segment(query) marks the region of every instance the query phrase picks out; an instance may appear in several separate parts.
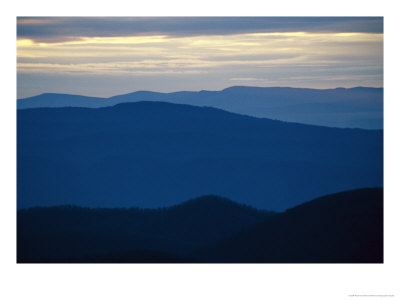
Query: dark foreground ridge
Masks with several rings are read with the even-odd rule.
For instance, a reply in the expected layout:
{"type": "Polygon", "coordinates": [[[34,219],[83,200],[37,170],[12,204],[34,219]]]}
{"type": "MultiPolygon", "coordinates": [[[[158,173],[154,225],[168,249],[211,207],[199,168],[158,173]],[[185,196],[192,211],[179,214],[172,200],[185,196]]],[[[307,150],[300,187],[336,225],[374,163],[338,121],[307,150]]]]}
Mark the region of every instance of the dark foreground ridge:
{"type": "MultiPolygon", "coordinates": [[[[247,227],[258,223],[270,217],[273,213],[259,210],[243,205],[238,204],[227,199],[214,196],[206,196],[185,202],[179,205],[167,208],[155,209],[112,209],[106,208],[94,209],[70,206],[48,207],[41,207],[18,211],[18,261],[23,262],[47,262],[68,260],[71,256],[73,260],[92,259],[96,260],[100,257],[118,257],[123,253],[127,254],[132,260],[137,254],[144,259],[146,251],[169,252],[177,256],[187,254],[203,246],[232,236],[247,227]]],[[[169,257],[166,253],[165,260],[169,257]]],[[[156,255],[161,258],[161,254],[156,255]]]]}
{"type": "Polygon", "coordinates": [[[383,190],[379,188],[369,188],[338,193],[313,200],[279,214],[257,210],[216,196],[203,197],[169,208],[152,210],[132,209],[94,209],[75,207],[62,207],[34,208],[18,211],[17,244],[17,263],[228,263],[383,263],[383,190]]]}
{"type": "Polygon", "coordinates": [[[360,189],[331,195],[316,199],[298,206],[283,213],[279,214],[260,224],[253,227],[231,239],[227,240],[198,252],[197,256],[208,262],[277,263],[383,263],[383,189],[360,189]]]}

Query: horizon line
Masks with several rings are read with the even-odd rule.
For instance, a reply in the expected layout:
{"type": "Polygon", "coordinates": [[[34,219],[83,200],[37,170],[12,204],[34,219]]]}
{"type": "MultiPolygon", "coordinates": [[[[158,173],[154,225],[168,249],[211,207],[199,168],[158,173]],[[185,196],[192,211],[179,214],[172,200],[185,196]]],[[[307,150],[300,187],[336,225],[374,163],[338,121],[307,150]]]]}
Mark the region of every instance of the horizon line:
{"type": "Polygon", "coordinates": [[[121,94],[118,94],[107,97],[95,96],[79,94],[51,92],[47,92],[26,97],[22,98],[16,98],[17,101],[37,97],[44,95],[48,95],[52,94],[57,95],[80,96],[92,98],[107,99],[115,97],[141,92],[147,92],[163,94],[170,94],[184,92],[191,92],[195,93],[204,92],[221,92],[228,89],[233,88],[266,88],[264,89],[271,88],[280,88],[295,89],[318,90],[330,90],[343,89],[347,90],[359,88],[385,89],[383,88],[385,87],[365,86],[344,87],[326,88],[317,88],[301,87],[279,86],[268,86],[238,85],[228,86],[228,87],[216,90],[209,90],[205,89],[197,90],[178,90],[170,92],[164,92],[148,90],[134,90],[134,91],[121,94]]]}

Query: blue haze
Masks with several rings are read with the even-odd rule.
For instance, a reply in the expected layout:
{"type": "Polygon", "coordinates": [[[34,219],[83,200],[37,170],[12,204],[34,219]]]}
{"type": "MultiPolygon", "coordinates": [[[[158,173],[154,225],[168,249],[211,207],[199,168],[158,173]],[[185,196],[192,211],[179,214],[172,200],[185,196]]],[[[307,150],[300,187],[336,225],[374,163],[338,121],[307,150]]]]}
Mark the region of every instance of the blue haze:
{"type": "Polygon", "coordinates": [[[257,117],[268,118],[292,122],[335,127],[350,128],[383,129],[383,89],[360,87],[348,89],[341,88],[324,90],[295,88],[280,88],[242,87],[237,86],[218,91],[182,92],[162,93],[142,91],[106,98],[100,98],[61,94],[43,94],[38,96],[17,100],[18,109],[45,107],[89,107],[93,108],[111,106],[119,103],[145,101],[158,101],[199,106],[208,106],[222,109],[232,112],[257,117]]]}
{"type": "Polygon", "coordinates": [[[194,197],[210,194],[220,195],[257,208],[281,211],[316,197],[348,189],[383,186],[383,130],[340,129],[283,122],[240,115],[213,108],[207,108],[159,102],[136,102],[101,108],[43,108],[18,110],[17,170],[18,208],[67,204],[94,207],[162,207],[180,203],[194,197]]]}

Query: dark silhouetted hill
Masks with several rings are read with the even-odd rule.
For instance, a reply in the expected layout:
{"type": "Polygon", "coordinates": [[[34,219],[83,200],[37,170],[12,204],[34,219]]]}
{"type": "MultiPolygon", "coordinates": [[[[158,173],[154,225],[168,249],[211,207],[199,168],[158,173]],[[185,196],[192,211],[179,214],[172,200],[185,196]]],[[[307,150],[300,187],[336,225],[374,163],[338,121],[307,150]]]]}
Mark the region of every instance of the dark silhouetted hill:
{"type": "Polygon", "coordinates": [[[94,209],[74,207],[35,208],[17,211],[17,259],[19,263],[45,262],[105,263],[383,263],[383,190],[370,188],[343,192],[319,198],[277,214],[260,211],[213,196],[203,197],[170,208],[153,210],[129,209],[94,209]]]}
{"type": "Polygon", "coordinates": [[[91,207],[134,207],[154,208],[169,206],[203,195],[211,194],[220,195],[251,206],[268,210],[281,211],[316,197],[344,190],[366,187],[383,186],[383,132],[376,130],[342,129],[305,125],[239,115],[213,108],[155,102],[137,102],[96,109],[82,108],[47,108],[18,110],[17,119],[17,208],[40,206],[73,205],[91,207]]]}
{"type": "Polygon", "coordinates": [[[258,223],[274,214],[271,212],[261,211],[215,196],[206,196],[198,199],[191,200],[176,206],[161,209],[145,210],[136,208],[126,209],[93,209],[70,206],[66,206],[43,208],[34,208],[18,211],[17,220],[17,228],[18,262],[127,262],[187,262],[186,254],[206,245],[228,238],[248,227],[258,223]]]}
{"type": "Polygon", "coordinates": [[[197,253],[197,257],[201,258],[203,262],[280,263],[383,263],[383,189],[360,189],[331,195],[316,199],[298,206],[283,213],[278,214],[231,239],[227,240],[197,253]]]}
{"type": "MultiPolygon", "coordinates": [[[[145,250],[136,250],[128,252],[119,252],[109,253],[97,255],[87,255],[83,257],[75,258],[69,258],[62,261],[62,263],[197,263],[198,261],[191,257],[187,257],[182,255],[178,255],[165,252],[145,250]]],[[[55,260],[54,263],[59,263],[60,261],[55,260]]]]}
{"type": "Polygon", "coordinates": [[[180,104],[185,104],[203,107],[207,106],[217,108],[236,113],[257,117],[269,118],[286,121],[334,127],[350,128],[383,129],[383,88],[376,88],[358,87],[349,89],[341,88],[321,90],[315,89],[276,87],[256,87],[237,86],[218,91],[182,92],[162,93],[142,91],[106,98],[100,98],[60,94],[44,94],[33,97],[17,100],[18,109],[46,107],[83,107],[94,108],[110,106],[125,102],[158,101],[180,104]]]}

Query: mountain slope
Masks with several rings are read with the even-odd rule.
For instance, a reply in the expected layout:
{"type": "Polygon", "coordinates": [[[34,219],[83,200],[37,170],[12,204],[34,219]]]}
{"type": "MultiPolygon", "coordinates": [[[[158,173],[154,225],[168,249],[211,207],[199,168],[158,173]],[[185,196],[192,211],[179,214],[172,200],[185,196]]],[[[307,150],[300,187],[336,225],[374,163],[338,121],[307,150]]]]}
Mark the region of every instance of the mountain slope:
{"type": "Polygon", "coordinates": [[[308,202],[282,213],[278,214],[231,239],[225,241],[198,252],[197,257],[205,262],[237,262],[294,263],[383,263],[383,189],[362,189],[330,195],[308,202]]]}
{"type": "Polygon", "coordinates": [[[32,108],[47,107],[100,107],[113,105],[113,103],[106,98],[92,97],[83,96],[77,95],[66,94],[48,93],[43,94],[23,99],[17,100],[17,108],[20,109],[32,108]]]}
{"type": "Polygon", "coordinates": [[[218,91],[183,92],[161,93],[142,91],[106,98],[98,98],[59,94],[43,94],[38,96],[17,100],[18,109],[46,107],[86,107],[95,108],[115,105],[119,103],[147,101],[159,101],[180,104],[186,104],[198,106],[208,106],[222,109],[232,112],[251,116],[269,118],[293,122],[334,127],[340,127],[374,129],[383,129],[383,88],[370,88],[360,87],[348,89],[341,88],[324,90],[297,88],[269,87],[265,88],[259,87],[243,87],[237,86],[218,91]]]}
{"type": "Polygon", "coordinates": [[[216,196],[208,196],[188,201],[176,206],[163,209],[145,210],[136,208],[126,209],[93,209],[67,206],[43,208],[34,208],[18,211],[17,222],[18,250],[18,262],[60,262],[69,261],[80,262],[102,260],[118,260],[118,257],[129,257],[130,260],[145,261],[150,259],[163,261],[178,260],[180,256],[202,246],[228,238],[246,228],[269,218],[273,213],[253,209],[216,196]]]}
{"type": "Polygon", "coordinates": [[[152,210],[128,209],[92,209],[76,207],[63,207],[35,208],[17,211],[17,259],[19,263],[40,262],[74,262],[82,263],[93,262],[102,263],[106,262],[121,263],[137,262],[158,263],[188,263],[331,263],[383,263],[383,189],[360,189],[333,194],[316,199],[278,214],[255,210],[216,196],[210,196],[192,200],[171,208],[152,210]]]}
{"type": "Polygon", "coordinates": [[[18,110],[17,173],[18,207],[49,206],[69,204],[92,207],[130,207],[135,206],[151,208],[173,205],[201,195],[216,194],[259,208],[280,211],[316,197],[342,190],[383,185],[383,131],[339,129],[288,123],[233,114],[218,109],[152,102],[138,102],[97,109],[79,108],[51,108],[18,110]]]}

